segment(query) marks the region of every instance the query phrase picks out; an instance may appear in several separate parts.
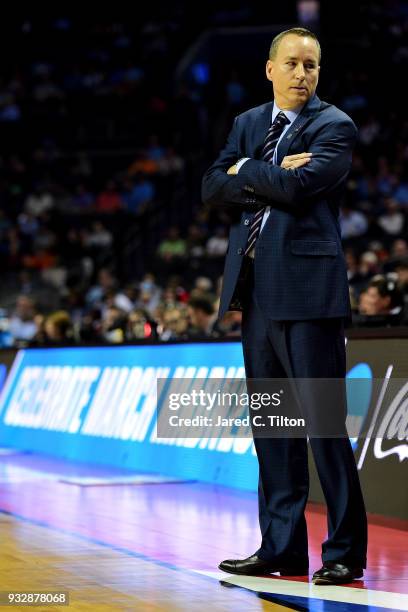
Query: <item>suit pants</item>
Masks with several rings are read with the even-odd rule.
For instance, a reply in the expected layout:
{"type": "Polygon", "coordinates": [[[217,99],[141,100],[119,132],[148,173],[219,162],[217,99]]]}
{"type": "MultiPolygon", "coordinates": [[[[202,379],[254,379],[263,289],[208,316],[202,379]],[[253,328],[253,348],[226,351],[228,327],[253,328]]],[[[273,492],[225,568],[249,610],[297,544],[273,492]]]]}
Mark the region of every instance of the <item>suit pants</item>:
{"type": "MultiPolygon", "coordinates": [[[[299,321],[272,321],[261,311],[257,302],[253,274],[249,272],[246,283],[248,298],[243,310],[242,339],[246,375],[247,379],[266,378],[344,378],[346,373],[343,319],[322,319],[299,321]]],[[[308,562],[307,528],[304,513],[309,490],[307,438],[254,438],[259,465],[259,518],[262,542],[257,554],[262,559],[279,562],[308,562]]],[[[353,566],[366,567],[367,529],[366,513],[354,456],[348,436],[334,438],[310,437],[309,441],[327,506],[328,537],[322,545],[322,560],[342,562],[353,566]]],[[[307,410],[313,411],[312,404],[307,410]]]]}

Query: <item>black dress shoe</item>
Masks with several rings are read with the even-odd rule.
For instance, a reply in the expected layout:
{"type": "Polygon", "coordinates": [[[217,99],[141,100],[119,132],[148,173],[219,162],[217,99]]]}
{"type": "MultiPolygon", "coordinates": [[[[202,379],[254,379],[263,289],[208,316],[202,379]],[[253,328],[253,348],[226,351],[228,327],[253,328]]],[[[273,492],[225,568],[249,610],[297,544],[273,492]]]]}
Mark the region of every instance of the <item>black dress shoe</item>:
{"type": "Polygon", "coordinates": [[[308,575],[308,566],[307,562],[301,564],[298,560],[296,564],[284,563],[278,563],[260,559],[255,553],[254,555],[242,560],[226,560],[220,563],[219,568],[227,573],[243,575],[262,575],[279,572],[281,576],[301,576],[308,575]]]}
{"type": "Polygon", "coordinates": [[[328,561],[324,563],[322,568],[314,573],[312,580],[313,584],[320,585],[343,584],[352,582],[355,579],[363,577],[363,568],[359,567],[353,567],[340,563],[328,561]]]}

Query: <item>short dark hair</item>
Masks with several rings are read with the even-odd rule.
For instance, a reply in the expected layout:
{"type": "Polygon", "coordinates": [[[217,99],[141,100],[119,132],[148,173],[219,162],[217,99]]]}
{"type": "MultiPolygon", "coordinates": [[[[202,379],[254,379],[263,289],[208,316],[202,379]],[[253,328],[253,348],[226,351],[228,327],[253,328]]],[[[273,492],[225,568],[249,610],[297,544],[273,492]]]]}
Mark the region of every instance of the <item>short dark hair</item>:
{"type": "Polygon", "coordinates": [[[288,35],[293,34],[300,37],[309,37],[315,40],[318,49],[319,59],[319,64],[321,59],[321,47],[318,39],[316,35],[311,31],[305,28],[300,27],[296,27],[282,32],[275,36],[271,44],[269,52],[269,60],[275,60],[276,56],[279,45],[283,38],[288,35]]]}
{"type": "Polygon", "coordinates": [[[402,300],[402,296],[396,281],[388,278],[381,275],[376,275],[370,281],[367,288],[376,288],[379,294],[382,298],[389,297],[390,299],[390,304],[391,308],[401,305],[402,300]]]}
{"type": "Polygon", "coordinates": [[[212,303],[209,299],[202,297],[196,297],[189,300],[188,304],[191,308],[195,310],[199,310],[203,312],[207,315],[212,315],[214,312],[214,307],[212,303]]]}

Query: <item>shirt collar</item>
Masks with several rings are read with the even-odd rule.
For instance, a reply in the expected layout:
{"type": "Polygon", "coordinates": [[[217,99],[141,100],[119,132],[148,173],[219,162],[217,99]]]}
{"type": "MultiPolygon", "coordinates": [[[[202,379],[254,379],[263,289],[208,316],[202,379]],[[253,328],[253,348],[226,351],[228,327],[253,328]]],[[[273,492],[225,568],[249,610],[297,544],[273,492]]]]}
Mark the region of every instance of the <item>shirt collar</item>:
{"type": "Polygon", "coordinates": [[[272,114],[272,124],[279,112],[284,112],[285,115],[291,124],[297,117],[300,113],[304,105],[301,105],[294,109],[281,111],[281,110],[276,103],[275,101],[274,104],[272,114]]]}

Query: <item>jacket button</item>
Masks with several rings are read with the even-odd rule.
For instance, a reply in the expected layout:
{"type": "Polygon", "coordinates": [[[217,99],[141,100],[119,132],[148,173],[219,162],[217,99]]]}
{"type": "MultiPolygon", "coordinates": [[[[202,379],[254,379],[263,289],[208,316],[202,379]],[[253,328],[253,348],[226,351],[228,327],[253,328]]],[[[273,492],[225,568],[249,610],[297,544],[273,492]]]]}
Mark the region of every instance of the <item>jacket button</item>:
{"type": "Polygon", "coordinates": [[[243,252],[243,248],[238,248],[237,253],[237,254],[241,255],[243,252]]]}
{"type": "Polygon", "coordinates": [[[244,225],[247,226],[249,225],[250,221],[249,219],[245,219],[244,221],[244,225]]]}

